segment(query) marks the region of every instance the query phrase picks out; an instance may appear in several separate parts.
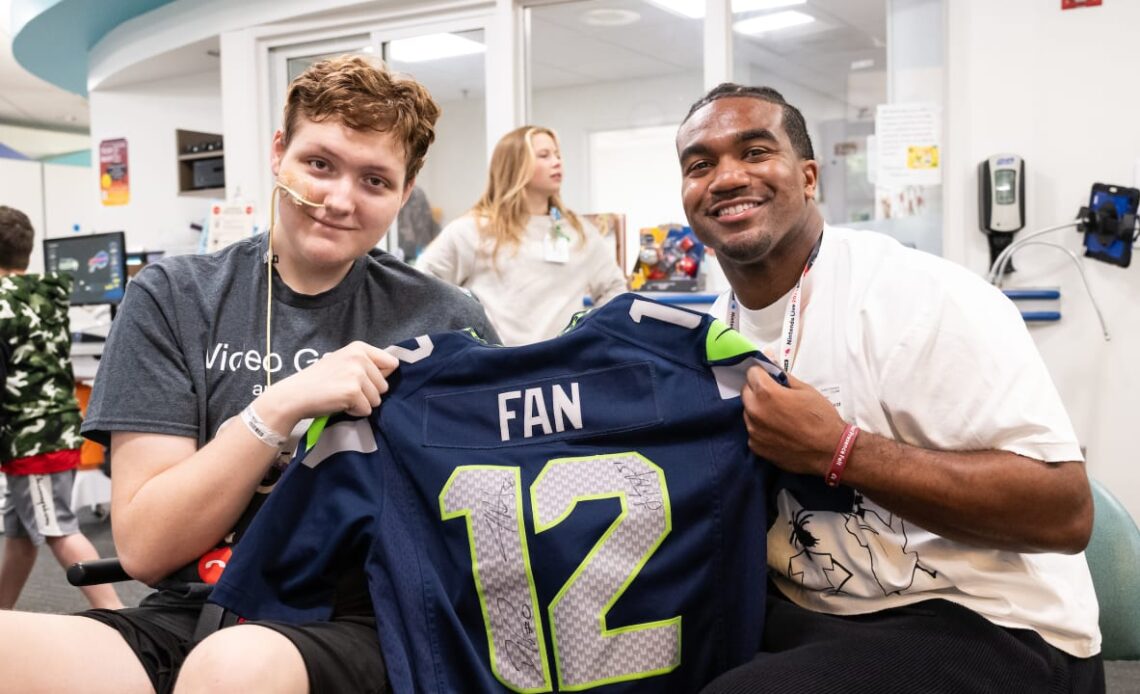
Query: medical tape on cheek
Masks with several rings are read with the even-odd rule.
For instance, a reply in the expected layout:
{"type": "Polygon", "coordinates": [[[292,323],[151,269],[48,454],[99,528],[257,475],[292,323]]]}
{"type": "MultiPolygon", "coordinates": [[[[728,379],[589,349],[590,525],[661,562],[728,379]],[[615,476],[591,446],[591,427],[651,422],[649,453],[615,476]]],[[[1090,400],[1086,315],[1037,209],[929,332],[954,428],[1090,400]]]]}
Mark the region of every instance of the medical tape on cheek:
{"type": "Polygon", "coordinates": [[[298,206],[304,205],[316,208],[324,207],[323,200],[318,202],[311,199],[309,187],[303,180],[299,182],[294,180],[294,176],[288,171],[282,171],[278,176],[275,182],[275,186],[288,194],[291,200],[298,206]]]}

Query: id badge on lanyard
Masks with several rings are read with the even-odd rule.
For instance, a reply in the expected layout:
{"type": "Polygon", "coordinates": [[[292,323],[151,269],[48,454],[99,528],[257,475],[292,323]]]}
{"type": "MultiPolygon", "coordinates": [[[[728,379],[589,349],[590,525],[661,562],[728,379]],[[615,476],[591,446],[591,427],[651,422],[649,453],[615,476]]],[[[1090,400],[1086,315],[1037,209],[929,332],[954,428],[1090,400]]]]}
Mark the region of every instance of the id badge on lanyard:
{"type": "MultiPolygon", "coordinates": [[[[798,280],[792,291],[784,317],[779,344],[778,364],[786,372],[790,372],[798,349],[802,319],[802,292],[804,280],[818,256],[822,241],[822,232],[807,260],[798,280]]],[[[727,315],[729,327],[735,330],[739,330],[739,305],[734,290],[730,295],[727,315]]]]}
{"type": "Polygon", "coordinates": [[[544,239],[544,251],[543,256],[545,262],[564,264],[569,262],[570,256],[570,239],[563,229],[562,216],[557,208],[553,207],[549,210],[552,221],[551,232],[544,239]]]}

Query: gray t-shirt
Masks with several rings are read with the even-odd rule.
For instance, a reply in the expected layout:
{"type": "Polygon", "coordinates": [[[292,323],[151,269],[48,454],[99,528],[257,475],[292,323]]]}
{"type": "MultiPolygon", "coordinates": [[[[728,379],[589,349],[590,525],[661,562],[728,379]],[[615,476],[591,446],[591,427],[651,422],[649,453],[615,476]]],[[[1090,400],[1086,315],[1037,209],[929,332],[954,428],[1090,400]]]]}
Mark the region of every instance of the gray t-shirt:
{"type": "MultiPolygon", "coordinates": [[[[170,257],[148,266],[130,283],[105,345],[82,430],[84,435],[107,446],[113,431],[167,434],[195,438],[200,447],[210,440],[224,421],[237,414],[265,388],[265,360],[276,383],[325,355],[357,339],[381,347],[428,333],[470,328],[489,342],[499,342],[479,303],[459,289],[421,273],[383,252],[361,257],[337,287],[313,297],[293,292],[274,274],[271,354],[265,355],[266,296],[265,235],[238,242],[212,255],[170,257]]],[[[193,562],[159,585],[196,601],[204,598],[209,580],[193,562]]],[[[232,532],[208,556],[237,541],[265,497],[259,490],[232,532]]],[[[273,467],[261,487],[269,490],[281,471],[273,467]]]]}
{"type": "MultiPolygon", "coordinates": [[[[265,239],[263,235],[234,244],[214,254],[169,257],[145,268],[130,284],[109,335],[98,370],[83,429],[84,436],[107,445],[111,431],[158,433],[192,437],[202,445],[211,439],[222,422],[236,414],[263,391],[265,380],[266,271],[263,262],[265,239]]],[[[491,343],[499,340],[479,304],[455,287],[422,274],[385,253],[359,258],[343,281],[325,293],[309,297],[292,291],[274,274],[270,370],[276,383],[328,353],[358,339],[380,347],[428,333],[471,327],[491,343]]]]}

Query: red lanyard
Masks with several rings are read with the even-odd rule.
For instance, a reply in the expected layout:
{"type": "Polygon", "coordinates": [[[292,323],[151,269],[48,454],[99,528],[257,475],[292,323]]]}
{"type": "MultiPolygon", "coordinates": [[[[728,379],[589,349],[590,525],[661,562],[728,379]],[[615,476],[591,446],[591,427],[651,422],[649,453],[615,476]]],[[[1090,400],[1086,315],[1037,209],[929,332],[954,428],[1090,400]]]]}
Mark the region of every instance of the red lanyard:
{"type": "MultiPolygon", "coordinates": [[[[791,294],[785,315],[781,335],[779,359],[780,365],[785,372],[790,372],[797,352],[800,338],[800,325],[802,317],[801,299],[803,282],[814,263],[819,253],[822,241],[822,231],[808,258],[801,274],[791,294]]],[[[739,330],[739,304],[734,290],[730,293],[727,318],[729,326],[735,330],[739,330]]]]}

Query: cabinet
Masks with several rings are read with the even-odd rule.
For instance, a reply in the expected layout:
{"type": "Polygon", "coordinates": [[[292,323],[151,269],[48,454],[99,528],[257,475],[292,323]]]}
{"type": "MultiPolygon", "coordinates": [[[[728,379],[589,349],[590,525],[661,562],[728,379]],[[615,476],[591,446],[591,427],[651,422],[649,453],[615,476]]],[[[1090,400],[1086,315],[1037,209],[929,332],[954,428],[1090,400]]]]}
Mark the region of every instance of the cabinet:
{"type": "Polygon", "coordinates": [[[200,195],[215,197],[224,195],[224,157],[223,138],[221,134],[182,130],[176,130],[177,155],[179,194],[200,195]]]}

